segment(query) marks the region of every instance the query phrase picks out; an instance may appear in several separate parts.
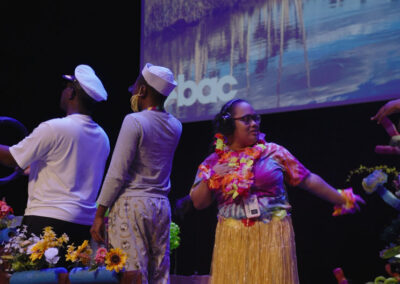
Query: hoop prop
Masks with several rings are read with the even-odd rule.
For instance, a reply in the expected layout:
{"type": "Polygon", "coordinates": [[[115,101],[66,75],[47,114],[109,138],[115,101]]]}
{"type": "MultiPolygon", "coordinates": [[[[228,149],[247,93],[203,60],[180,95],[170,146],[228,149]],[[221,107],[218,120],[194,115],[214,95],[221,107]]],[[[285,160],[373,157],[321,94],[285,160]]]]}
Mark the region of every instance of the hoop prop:
{"type": "MultiPolygon", "coordinates": [[[[0,116],[0,126],[5,126],[10,127],[16,129],[21,136],[21,138],[24,138],[28,133],[27,129],[26,128],[22,123],[15,119],[10,117],[0,116]]],[[[17,178],[23,171],[24,170],[17,168],[13,173],[8,176],[1,178],[0,179],[0,185],[6,184],[7,183],[17,178]]]]}

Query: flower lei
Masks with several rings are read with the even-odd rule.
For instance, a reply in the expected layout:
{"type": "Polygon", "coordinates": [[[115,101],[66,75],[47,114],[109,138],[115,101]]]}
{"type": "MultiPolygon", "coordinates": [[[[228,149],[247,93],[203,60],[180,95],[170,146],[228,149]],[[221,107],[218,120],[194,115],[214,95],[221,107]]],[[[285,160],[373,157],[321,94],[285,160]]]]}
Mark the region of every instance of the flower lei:
{"type": "Polygon", "coordinates": [[[343,205],[335,205],[334,207],[334,211],[331,215],[336,216],[343,215],[351,213],[351,214],[356,212],[357,208],[356,207],[357,201],[360,201],[359,197],[353,193],[352,188],[347,188],[349,189],[340,190],[339,188],[338,193],[343,196],[346,201],[347,202],[343,205]]]}
{"type": "Polygon", "coordinates": [[[217,191],[221,191],[224,198],[232,198],[232,201],[238,197],[247,197],[254,182],[254,175],[252,170],[256,160],[259,159],[262,153],[266,148],[265,141],[261,138],[254,146],[245,148],[245,150],[238,152],[232,151],[226,144],[226,139],[222,134],[218,133],[215,136],[216,140],[214,143],[215,147],[215,151],[218,156],[218,164],[227,164],[233,169],[229,173],[222,176],[218,175],[210,166],[201,164],[199,167],[199,176],[205,179],[210,190],[217,191]]]}

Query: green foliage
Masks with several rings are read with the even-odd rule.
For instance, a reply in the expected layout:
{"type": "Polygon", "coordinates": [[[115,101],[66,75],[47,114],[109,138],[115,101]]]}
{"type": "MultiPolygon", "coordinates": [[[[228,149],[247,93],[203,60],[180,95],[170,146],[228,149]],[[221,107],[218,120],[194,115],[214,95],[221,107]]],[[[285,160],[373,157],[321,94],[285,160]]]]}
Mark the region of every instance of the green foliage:
{"type": "Polygon", "coordinates": [[[180,233],[180,229],[178,225],[176,223],[172,222],[171,221],[170,230],[170,252],[178,247],[179,247],[180,243],[180,239],[179,235],[180,233]]]}

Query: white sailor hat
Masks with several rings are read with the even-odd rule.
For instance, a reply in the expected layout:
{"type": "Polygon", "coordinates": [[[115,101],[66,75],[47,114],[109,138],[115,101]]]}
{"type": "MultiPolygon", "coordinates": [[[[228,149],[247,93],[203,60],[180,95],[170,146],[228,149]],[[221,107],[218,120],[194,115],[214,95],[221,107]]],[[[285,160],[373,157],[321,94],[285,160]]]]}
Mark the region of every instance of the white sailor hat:
{"type": "Polygon", "coordinates": [[[62,77],[67,80],[72,81],[77,80],[84,91],[92,98],[97,101],[107,101],[107,93],[100,79],[96,75],[94,71],[90,66],[86,65],[78,65],[75,69],[74,75],[63,75],[62,77]]]}
{"type": "MultiPolygon", "coordinates": [[[[156,66],[150,63],[146,63],[144,67],[141,72],[146,82],[157,91],[164,96],[168,96],[177,85],[177,83],[174,79],[174,76],[171,70],[165,67],[160,66],[156,66]]],[[[131,92],[134,85],[131,85],[128,90],[131,92]]]]}

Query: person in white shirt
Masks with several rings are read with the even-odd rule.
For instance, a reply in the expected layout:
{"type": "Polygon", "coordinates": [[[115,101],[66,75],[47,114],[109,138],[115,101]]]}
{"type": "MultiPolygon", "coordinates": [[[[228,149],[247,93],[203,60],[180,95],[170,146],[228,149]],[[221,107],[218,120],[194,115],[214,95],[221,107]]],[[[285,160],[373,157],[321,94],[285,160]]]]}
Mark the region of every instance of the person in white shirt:
{"type": "Polygon", "coordinates": [[[110,150],[109,138],[105,132],[90,116],[98,102],[107,100],[107,93],[93,69],[87,65],[80,65],[76,67],[74,75],[64,75],[66,86],[61,93],[60,106],[66,113],[65,117],[52,119],[41,123],[34,129],[32,133],[17,144],[10,147],[0,144],[0,163],[7,166],[25,169],[30,167],[29,173],[28,200],[22,224],[27,226],[29,237],[32,232],[39,237],[44,227],[51,226],[57,235],[65,233],[69,236],[70,242],[79,245],[86,239],[90,239],[90,228],[96,212],[96,200],[103,177],[106,163],[110,150]]]}
{"type": "Polygon", "coordinates": [[[111,246],[122,248],[128,255],[125,270],[140,270],[142,277],[142,283],[169,283],[169,239],[171,216],[170,204],[167,196],[170,190],[170,176],[174,154],[182,132],[182,124],[173,116],[165,111],[163,106],[166,99],[176,85],[172,72],[167,68],[147,63],[130,91],[132,93],[131,104],[134,113],[127,115],[123,122],[112,157],[110,165],[98,199],[98,207],[94,223],[91,229],[93,239],[99,242],[104,242],[102,229],[104,224],[104,216],[107,209],[111,208],[108,220],[108,235],[111,246]]]}

